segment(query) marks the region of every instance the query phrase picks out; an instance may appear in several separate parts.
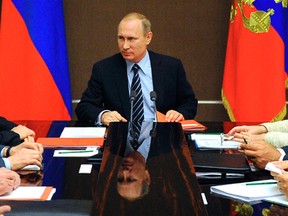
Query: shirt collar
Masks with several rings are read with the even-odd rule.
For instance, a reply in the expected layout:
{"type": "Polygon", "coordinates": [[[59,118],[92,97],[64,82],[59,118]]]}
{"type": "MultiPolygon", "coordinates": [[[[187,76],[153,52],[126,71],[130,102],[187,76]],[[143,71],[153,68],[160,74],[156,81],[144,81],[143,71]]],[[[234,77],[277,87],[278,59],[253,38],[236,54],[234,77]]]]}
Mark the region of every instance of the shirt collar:
{"type": "MultiPolygon", "coordinates": [[[[148,50],[146,50],[146,54],[145,55],[140,62],[137,63],[139,67],[140,67],[144,74],[148,73],[147,72],[145,69],[147,66],[150,60],[148,50]]],[[[127,67],[127,71],[130,72],[131,72],[132,68],[135,63],[130,61],[126,60],[127,67]]]]}

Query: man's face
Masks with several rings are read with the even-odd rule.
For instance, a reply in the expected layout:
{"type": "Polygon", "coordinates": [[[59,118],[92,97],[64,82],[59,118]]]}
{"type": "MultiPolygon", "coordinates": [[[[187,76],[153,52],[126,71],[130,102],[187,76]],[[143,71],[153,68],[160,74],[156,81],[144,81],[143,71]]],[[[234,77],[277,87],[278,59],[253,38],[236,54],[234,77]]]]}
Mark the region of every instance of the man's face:
{"type": "Polygon", "coordinates": [[[144,35],[143,30],[142,23],[140,20],[136,19],[131,19],[129,20],[122,20],[119,25],[118,28],[118,46],[121,53],[124,59],[137,63],[145,56],[146,52],[147,46],[150,42],[152,38],[152,32],[150,32],[146,35],[144,35]]]}
{"type": "Polygon", "coordinates": [[[150,176],[145,166],[145,161],[143,158],[139,160],[139,156],[133,154],[129,156],[125,156],[122,160],[118,170],[117,177],[117,189],[120,195],[129,199],[130,198],[137,198],[141,196],[142,188],[144,180],[145,181],[150,182],[150,176]]]}

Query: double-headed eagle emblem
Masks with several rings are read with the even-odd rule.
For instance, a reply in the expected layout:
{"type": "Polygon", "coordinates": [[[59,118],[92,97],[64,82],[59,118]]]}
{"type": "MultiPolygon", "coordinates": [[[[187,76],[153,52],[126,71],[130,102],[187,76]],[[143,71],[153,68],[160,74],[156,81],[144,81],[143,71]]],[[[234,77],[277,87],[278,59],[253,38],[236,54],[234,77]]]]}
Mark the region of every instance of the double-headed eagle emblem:
{"type": "MultiPolygon", "coordinates": [[[[260,11],[260,10],[253,12],[251,12],[249,18],[244,12],[244,8],[247,7],[253,7],[253,2],[256,0],[236,0],[234,5],[232,3],[230,14],[230,22],[233,22],[239,8],[242,18],[244,27],[255,33],[263,33],[268,32],[269,28],[271,24],[271,17],[274,13],[274,9],[272,8],[271,8],[266,11],[260,11]]],[[[274,0],[276,4],[277,3],[282,3],[282,8],[287,8],[288,6],[288,0],[274,0]]]]}

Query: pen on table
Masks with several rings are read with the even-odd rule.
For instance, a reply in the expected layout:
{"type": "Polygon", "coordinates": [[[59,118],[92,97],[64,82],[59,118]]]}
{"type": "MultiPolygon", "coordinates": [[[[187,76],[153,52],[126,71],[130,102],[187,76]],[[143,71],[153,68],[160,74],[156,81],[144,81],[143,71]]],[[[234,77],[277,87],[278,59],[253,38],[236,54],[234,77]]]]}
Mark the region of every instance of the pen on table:
{"type": "Polygon", "coordinates": [[[60,154],[64,154],[79,153],[83,153],[96,152],[95,150],[81,150],[77,151],[64,151],[60,152],[62,151],[58,152],[60,154]]]}
{"type": "Polygon", "coordinates": [[[277,184],[277,182],[256,182],[254,183],[246,183],[246,186],[261,185],[272,184],[277,184]]]}

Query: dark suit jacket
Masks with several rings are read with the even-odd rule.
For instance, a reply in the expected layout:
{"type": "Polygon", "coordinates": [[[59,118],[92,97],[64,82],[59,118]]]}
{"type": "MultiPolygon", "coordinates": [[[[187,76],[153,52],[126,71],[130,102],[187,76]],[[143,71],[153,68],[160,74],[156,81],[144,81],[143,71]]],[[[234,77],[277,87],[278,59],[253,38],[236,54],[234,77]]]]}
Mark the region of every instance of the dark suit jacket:
{"type": "Polygon", "coordinates": [[[19,134],[16,133],[10,130],[16,126],[18,125],[14,123],[5,119],[4,117],[0,117],[0,145],[13,146],[20,144],[21,142],[19,134]]]}
{"type": "MultiPolygon", "coordinates": [[[[118,111],[121,115],[129,121],[130,117],[130,104],[126,63],[124,59],[120,53],[119,53],[94,64],[91,77],[88,83],[88,87],[84,92],[80,101],[75,110],[78,120],[85,121],[95,122],[100,112],[105,109],[118,111]]],[[[185,119],[192,119],[195,117],[197,110],[197,103],[198,103],[192,88],[188,81],[181,61],[177,59],[149,51],[149,54],[151,62],[153,82],[154,90],[157,94],[156,106],[159,111],[165,114],[168,110],[173,109],[183,114],[185,119]]]]}
{"type": "MultiPolygon", "coordinates": [[[[21,142],[19,134],[16,133],[10,130],[14,127],[18,125],[14,123],[10,121],[9,121],[3,117],[0,117],[0,153],[4,147],[7,146],[14,146],[21,143],[21,142]]],[[[5,167],[5,164],[2,158],[0,158],[0,167],[5,167]]]]}
{"type": "Polygon", "coordinates": [[[285,146],[281,148],[285,151],[286,154],[283,159],[284,160],[288,160],[288,146],[285,146]]]}

